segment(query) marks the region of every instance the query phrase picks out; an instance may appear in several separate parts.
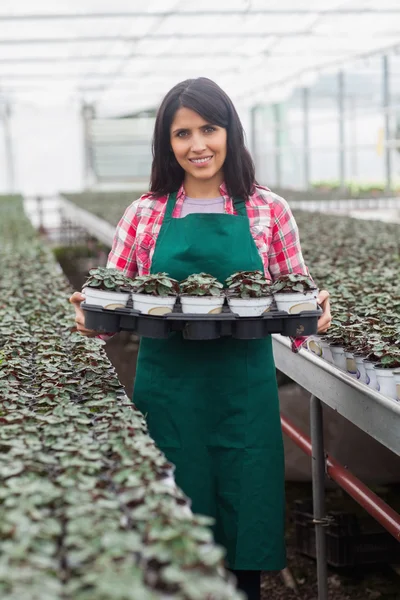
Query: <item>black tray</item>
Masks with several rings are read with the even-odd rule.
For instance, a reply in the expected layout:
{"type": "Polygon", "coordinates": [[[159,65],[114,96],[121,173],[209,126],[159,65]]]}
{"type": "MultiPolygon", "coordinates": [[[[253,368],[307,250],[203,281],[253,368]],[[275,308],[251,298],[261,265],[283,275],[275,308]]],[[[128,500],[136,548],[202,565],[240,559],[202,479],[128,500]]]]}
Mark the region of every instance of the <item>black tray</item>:
{"type": "Polygon", "coordinates": [[[296,337],[314,335],[317,331],[317,323],[322,311],[320,309],[313,311],[305,311],[296,315],[292,315],[285,312],[272,309],[267,313],[259,317],[239,317],[224,306],[223,312],[218,315],[204,315],[182,314],[178,301],[173,312],[162,316],[144,315],[132,309],[126,308],[110,310],[83,302],[81,306],[85,315],[85,328],[104,333],[113,333],[121,331],[131,331],[142,337],[165,339],[173,332],[181,332],[185,340],[210,340],[230,336],[234,338],[246,340],[263,338],[271,334],[278,333],[285,336],[296,337]]]}

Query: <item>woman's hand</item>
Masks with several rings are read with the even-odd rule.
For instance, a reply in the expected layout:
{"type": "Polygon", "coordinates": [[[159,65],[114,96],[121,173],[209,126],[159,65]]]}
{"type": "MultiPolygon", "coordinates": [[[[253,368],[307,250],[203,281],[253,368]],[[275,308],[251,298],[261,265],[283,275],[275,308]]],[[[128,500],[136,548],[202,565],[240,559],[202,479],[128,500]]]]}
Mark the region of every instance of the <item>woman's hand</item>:
{"type": "Polygon", "coordinates": [[[323,310],[323,314],[318,321],[318,333],[321,334],[326,332],[330,326],[332,318],[330,310],[329,292],[325,290],[320,290],[317,300],[318,305],[320,305],[323,310]]]}
{"type": "Polygon", "coordinates": [[[77,331],[81,334],[90,337],[96,337],[98,334],[98,332],[91,330],[86,329],[84,323],[84,313],[80,306],[80,303],[85,300],[85,296],[79,292],[75,292],[68,300],[73,304],[75,311],[76,315],[75,319],[77,331]]]}

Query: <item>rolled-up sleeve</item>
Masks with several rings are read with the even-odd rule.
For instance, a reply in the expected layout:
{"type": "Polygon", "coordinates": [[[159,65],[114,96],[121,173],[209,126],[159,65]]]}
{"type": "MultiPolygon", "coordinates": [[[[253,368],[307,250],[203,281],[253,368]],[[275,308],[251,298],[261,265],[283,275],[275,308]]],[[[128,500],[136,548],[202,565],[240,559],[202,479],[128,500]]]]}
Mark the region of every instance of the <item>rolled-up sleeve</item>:
{"type": "Polygon", "coordinates": [[[310,275],[302,254],[298,229],[296,222],[287,202],[282,198],[276,195],[273,204],[272,234],[272,238],[269,250],[269,270],[272,280],[275,280],[282,275],[293,273],[298,273],[306,275],[310,275]]]}
{"type": "Polygon", "coordinates": [[[107,268],[115,268],[120,270],[128,277],[134,277],[137,273],[136,250],[136,243],[135,245],[138,218],[137,214],[137,210],[139,199],[128,207],[119,222],[116,229],[111,250],[108,257],[107,268]]]}

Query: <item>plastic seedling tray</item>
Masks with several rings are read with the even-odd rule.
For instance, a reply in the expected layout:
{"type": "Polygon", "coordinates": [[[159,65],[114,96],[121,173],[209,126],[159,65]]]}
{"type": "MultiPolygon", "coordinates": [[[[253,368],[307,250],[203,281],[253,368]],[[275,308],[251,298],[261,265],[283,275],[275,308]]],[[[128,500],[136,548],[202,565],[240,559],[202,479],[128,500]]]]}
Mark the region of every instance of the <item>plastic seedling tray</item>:
{"type": "Polygon", "coordinates": [[[111,333],[121,331],[131,331],[142,337],[165,339],[173,332],[181,332],[184,338],[190,340],[210,340],[230,336],[237,339],[247,340],[264,338],[271,334],[276,333],[292,337],[308,336],[316,333],[318,319],[321,314],[321,310],[307,311],[294,315],[273,309],[259,317],[239,317],[230,311],[229,306],[224,306],[222,312],[218,315],[183,314],[178,300],[174,312],[161,316],[145,315],[129,308],[110,310],[83,302],[81,306],[85,314],[85,327],[103,333],[111,333]]]}

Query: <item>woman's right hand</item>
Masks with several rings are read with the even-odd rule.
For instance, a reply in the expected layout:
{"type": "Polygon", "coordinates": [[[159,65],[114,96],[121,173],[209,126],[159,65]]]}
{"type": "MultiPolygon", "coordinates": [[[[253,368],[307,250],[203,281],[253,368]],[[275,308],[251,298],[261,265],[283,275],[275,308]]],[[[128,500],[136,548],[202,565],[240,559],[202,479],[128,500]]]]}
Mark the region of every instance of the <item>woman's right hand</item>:
{"type": "Polygon", "coordinates": [[[99,335],[99,333],[93,330],[86,329],[84,322],[84,313],[80,306],[81,302],[85,301],[85,296],[79,292],[75,292],[68,300],[73,304],[76,314],[75,319],[77,331],[81,334],[90,337],[95,337],[99,335]]]}

